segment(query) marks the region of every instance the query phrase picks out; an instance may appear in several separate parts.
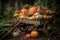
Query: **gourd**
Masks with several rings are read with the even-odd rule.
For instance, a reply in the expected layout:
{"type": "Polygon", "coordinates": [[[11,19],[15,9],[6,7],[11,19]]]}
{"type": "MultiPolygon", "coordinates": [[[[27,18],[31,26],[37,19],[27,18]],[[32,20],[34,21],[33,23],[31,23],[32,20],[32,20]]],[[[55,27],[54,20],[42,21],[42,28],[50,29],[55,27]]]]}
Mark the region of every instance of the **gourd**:
{"type": "Polygon", "coordinates": [[[32,20],[36,20],[36,16],[34,15],[30,18],[32,18],[32,20]]]}
{"type": "Polygon", "coordinates": [[[51,19],[53,17],[49,15],[48,17],[47,15],[47,19],[51,19]]]}
{"type": "Polygon", "coordinates": [[[43,15],[40,14],[36,16],[37,21],[38,20],[43,19],[43,15]]]}
{"type": "Polygon", "coordinates": [[[25,18],[26,20],[27,16],[25,15],[24,14],[24,13],[20,13],[18,17],[19,18],[25,18]]]}
{"type": "Polygon", "coordinates": [[[30,38],[32,36],[30,34],[26,34],[25,36],[26,38],[30,38]]]}
{"type": "Polygon", "coordinates": [[[39,33],[36,31],[32,31],[31,33],[31,37],[38,37],[39,33]]]}
{"type": "Polygon", "coordinates": [[[47,15],[49,16],[45,15],[43,16],[45,20],[51,19],[52,17],[53,16],[47,15]]]}
{"type": "Polygon", "coordinates": [[[20,14],[15,13],[17,14],[14,14],[14,17],[16,17],[20,14]]]}
{"type": "Polygon", "coordinates": [[[37,12],[37,8],[38,7],[34,6],[29,9],[29,13],[33,14],[37,12]]]}
{"type": "Polygon", "coordinates": [[[18,16],[20,11],[15,11],[13,16],[16,17],[18,16]]]}
{"type": "Polygon", "coordinates": [[[25,13],[27,13],[27,9],[23,9],[25,8],[21,9],[21,13],[27,14],[25,13]]]}
{"type": "Polygon", "coordinates": [[[47,15],[43,15],[44,19],[46,20],[47,19],[47,15]]]}

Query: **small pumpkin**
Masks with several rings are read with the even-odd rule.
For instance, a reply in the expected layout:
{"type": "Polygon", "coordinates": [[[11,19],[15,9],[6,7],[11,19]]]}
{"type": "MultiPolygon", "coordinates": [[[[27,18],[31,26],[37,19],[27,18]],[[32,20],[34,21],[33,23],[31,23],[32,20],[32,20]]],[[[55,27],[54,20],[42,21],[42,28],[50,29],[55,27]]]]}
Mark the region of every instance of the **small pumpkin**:
{"type": "Polygon", "coordinates": [[[27,19],[27,16],[26,15],[22,15],[21,17],[20,15],[20,18],[27,19]]]}
{"type": "Polygon", "coordinates": [[[44,19],[51,19],[53,17],[49,15],[47,15],[49,16],[45,15],[44,14],[44,19]]]}
{"type": "Polygon", "coordinates": [[[21,16],[25,15],[22,13],[21,12],[17,18],[21,18],[21,16]]]}
{"type": "Polygon", "coordinates": [[[48,17],[47,15],[47,19],[51,19],[53,17],[49,15],[48,17]]]}
{"type": "Polygon", "coordinates": [[[32,36],[30,34],[25,34],[27,35],[24,37],[29,38],[32,36]]]}
{"type": "Polygon", "coordinates": [[[25,8],[21,9],[21,13],[27,14],[25,13],[27,13],[27,9],[23,9],[25,8]]]}
{"type": "Polygon", "coordinates": [[[38,7],[34,6],[29,9],[29,13],[32,13],[33,14],[37,12],[37,8],[38,7]]]}
{"type": "Polygon", "coordinates": [[[27,19],[28,18],[25,14],[24,17],[24,19],[27,19]]]}
{"type": "Polygon", "coordinates": [[[19,16],[25,15],[24,14],[24,13],[20,13],[19,16]]]}
{"type": "Polygon", "coordinates": [[[20,13],[18,17],[19,18],[24,18],[24,19],[28,18],[24,13],[20,13]]]}
{"type": "Polygon", "coordinates": [[[36,16],[34,15],[30,18],[32,18],[32,20],[36,20],[36,16]]]}
{"type": "Polygon", "coordinates": [[[39,35],[40,34],[36,31],[32,31],[31,33],[31,37],[38,37],[39,35]]]}
{"type": "Polygon", "coordinates": [[[43,15],[44,19],[46,20],[47,19],[47,15],[43,15]]]}

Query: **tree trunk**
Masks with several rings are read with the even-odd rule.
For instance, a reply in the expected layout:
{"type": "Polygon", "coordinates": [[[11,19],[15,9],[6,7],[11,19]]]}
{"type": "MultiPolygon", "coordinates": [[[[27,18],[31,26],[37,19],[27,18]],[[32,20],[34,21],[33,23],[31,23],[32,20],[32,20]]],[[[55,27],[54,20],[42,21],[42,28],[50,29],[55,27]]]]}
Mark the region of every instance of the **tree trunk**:
{"type": "Polygon", "coordinates": [[[0,16],[1,14],[1,0],[0,2],[0,16]]]}

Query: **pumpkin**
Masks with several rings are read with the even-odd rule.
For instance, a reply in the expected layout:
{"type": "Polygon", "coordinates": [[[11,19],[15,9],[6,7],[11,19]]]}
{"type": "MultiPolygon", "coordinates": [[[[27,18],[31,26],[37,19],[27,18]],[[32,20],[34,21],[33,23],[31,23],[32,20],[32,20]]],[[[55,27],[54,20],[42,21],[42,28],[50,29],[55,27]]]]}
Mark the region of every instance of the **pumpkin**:
{"type": "Polygon", "coordinates": [[[49,16],[45,15],[44,14],[44,19],[51,19],[53,17],[49,15],[47,15],[49,16]]]}
{"type": "Polygon", "coordinates": [[[32,36],[30,34],[25,34],[27,35],[24,37],[29,38],[32,36]]]}
{"type": "Polygon", "coordinates": [[[47,19],[51,19],[53,17],[49,15],[48,17],[47,15],[47,19]]]}
{"type": "Polygon", "coordinates": [[[21,16],[25,15],[22,13],[21,12],[17,18],[21,18],[21,16]]]}
{"type": "Polygon", "coordinates": [[[24,13],[20,13],[19,16],[25,15],[24,14],[24,13]]]}
{"type": "Polygon", "coordinates": [[[47,15],[43,15],[44,19],[46,20],[47,19],[47,15]]]}
{"type": "Polygon", "coordinates": [[[28,18],[25,14],[24,17],[24,19],[27,19],[28,18]]]}
{"type": "Polygon", "coordinates": [[[32,13],[33,14],[37,12],[37,7],[34,6],[29,9],[29,13],[32,13]]]}
{"type": "Polygon", "coordinates": [[[25,8],[21,9],[21,13],[27,14],[25,13],[27,13],[27,9],[23,9],[25,8]]]}
{"type": "Polygon", "coordinates": [[[21,17],[20,15],[20,18],[27,19],[27,16],[26,15],[22,15],[21,17]]]}
{"type": "Polygon", "coordinates": [[[36,31],[32,31],[31,33],[31,37],[38,37],[39,33],[36,31]]]}
{"type": "Polygon", "coordinates": [[[20,13],[18,17],[19,18],[27,18],[26,14],[25,16],[24,13],[20,13]]]}
{"type": "Polygon", "coordinates": [[[36,20],[36,16],[34,15],[30,18],[32,18],[32,20],[36,20]]]}

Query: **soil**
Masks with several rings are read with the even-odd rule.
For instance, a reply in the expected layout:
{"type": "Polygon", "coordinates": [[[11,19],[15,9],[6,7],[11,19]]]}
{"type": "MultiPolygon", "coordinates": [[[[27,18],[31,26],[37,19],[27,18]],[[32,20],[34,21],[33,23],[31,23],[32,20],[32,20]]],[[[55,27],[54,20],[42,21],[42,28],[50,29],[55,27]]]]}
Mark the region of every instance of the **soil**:
{"type": "Polygon", "coordinates": [[[25,38],[24,34],[20,33],[20,35],[16,37],[12,37],[11,35],[8,35],[4,38],[1,40],[60,40],[60,36],[58,35],[53,35],[49,37],[45,36],[39,35],[39,37],[35,38],[25,38]]]}

